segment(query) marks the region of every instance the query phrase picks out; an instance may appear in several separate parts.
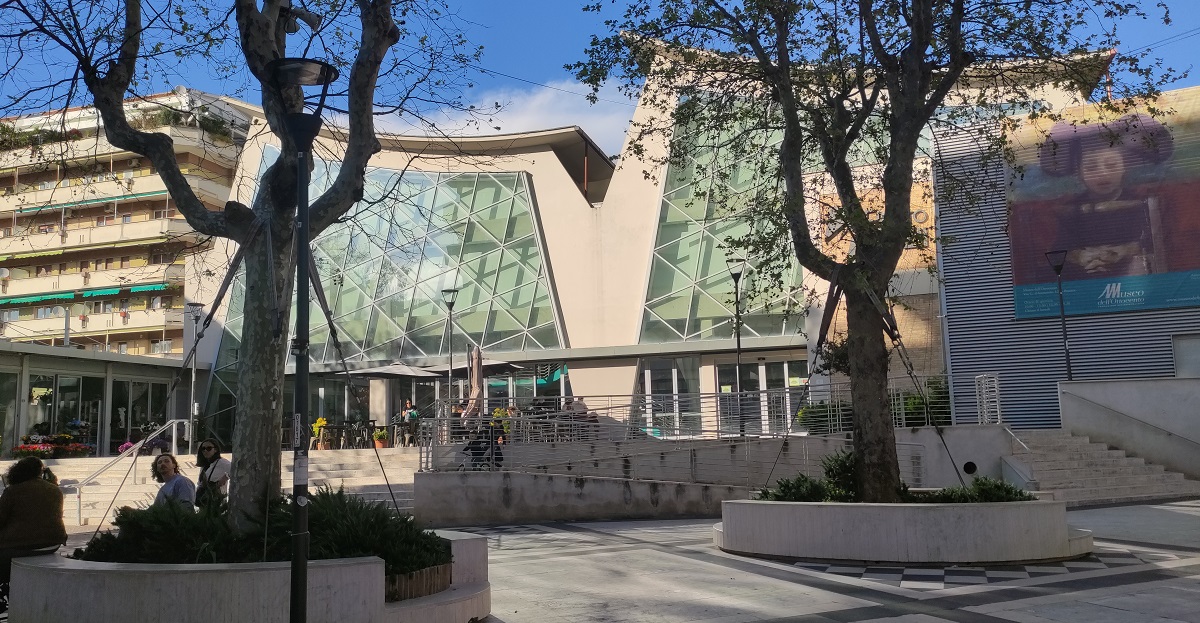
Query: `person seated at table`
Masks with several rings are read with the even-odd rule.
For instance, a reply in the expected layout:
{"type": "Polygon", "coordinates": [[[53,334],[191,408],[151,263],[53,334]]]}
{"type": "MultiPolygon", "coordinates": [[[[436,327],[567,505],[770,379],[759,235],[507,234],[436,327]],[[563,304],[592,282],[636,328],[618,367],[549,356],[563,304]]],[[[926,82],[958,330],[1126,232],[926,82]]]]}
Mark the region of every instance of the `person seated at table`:
{"type": "Polygon", "coordinates": [[[413,405],[411,400],[406,400],[404,412],[405,440],[405,446],[411,445],[416,446],[417,444],[420,421],[421,416],[419,412],[413,405]]]}
{"type": "Polygon", "coordinates": [[[64,543],[67,538],[63,517],[63,495],[60,489],[45,476],[47,470],[41,460],[35,457],[25,457],[13,464],[6,474],[7,485],[0,497],[0,613],[7,611],[7,598],[12,558],[51,553],[64,543]]]}

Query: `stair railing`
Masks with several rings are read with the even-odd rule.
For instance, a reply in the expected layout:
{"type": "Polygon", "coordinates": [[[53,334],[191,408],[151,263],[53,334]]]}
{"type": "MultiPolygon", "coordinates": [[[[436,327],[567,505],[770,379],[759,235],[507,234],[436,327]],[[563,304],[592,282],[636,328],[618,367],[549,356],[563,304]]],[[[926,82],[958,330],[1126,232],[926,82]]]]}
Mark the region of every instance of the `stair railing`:
{"type": "MultiPolygon", "coordinates": [[[[82,494],[84,486],[91,483],[108,470],[124,459],[136,455],[146,443],[154,439],[167,430],[182,424],[186,427],[191,423],[186,418],[170,420],[118,455],[93,473],[74,484],[76,490],[77,512],[77,525],[83,525],[82,512],[82,494]]],[[[171,443],[172,454],[178,455],[178,435],[172,434],[171,443]]],[[[119,490],[114,493],[114,497],[119,494],[119,490]]]]}

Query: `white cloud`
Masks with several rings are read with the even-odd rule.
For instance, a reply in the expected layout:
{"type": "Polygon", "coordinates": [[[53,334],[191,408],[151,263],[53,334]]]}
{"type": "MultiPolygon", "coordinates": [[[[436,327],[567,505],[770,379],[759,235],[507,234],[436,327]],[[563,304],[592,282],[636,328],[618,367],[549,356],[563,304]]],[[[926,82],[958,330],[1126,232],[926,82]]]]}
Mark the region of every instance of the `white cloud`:
{"type": "MultiPolygon", "coordinates": [[[[481,123],[461,133],[476,134],[510,133],[579,125],[597,145],[611,156],[620,152],[634,109],[635,102],[624,97],[614,88],[605,88],[598,94],[601,99],[593,106],[582,95],[588,92],[588,87],[573,81],[561,81],[542,86],[532,86],[526,89],[509,87],[485,92],[473,99],[478,110],[492,110],[498,102],[501,110],[490,115],[491,123],[481,123]]],[[[465,117],[452,118],[448,127],[464,126],[465,117]]]]}

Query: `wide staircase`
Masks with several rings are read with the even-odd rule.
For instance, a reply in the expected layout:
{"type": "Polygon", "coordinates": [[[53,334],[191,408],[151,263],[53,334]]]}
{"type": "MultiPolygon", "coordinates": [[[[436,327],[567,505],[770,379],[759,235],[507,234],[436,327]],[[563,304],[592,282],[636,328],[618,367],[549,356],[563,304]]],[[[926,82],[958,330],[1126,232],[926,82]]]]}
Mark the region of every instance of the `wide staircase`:
{"type": "Polygon", "coordinates": [[[1059,429],[1051,430],[1016,430],[1016,435],[1028,448],[1015,444],[1013,457],[1029,466],[1039,491],[1053,494],[1053,499],[1065,501],[1068,507],[1076,507],[1200,498],[1200,481],[1187,479],[1183,474],[1166,470],[1161,465],[1149,464],[1142,458],[1130,456],[1124,451],[1059,429]]]}
{"type": "MultiPolygon", "coordinates": [[[[94,525],[111,519],[112,510],[124,506],[145,507],[152,503],[160,485],[151,478],[151,456],[138,456],[136,462],[126,459],[114,465],[93,481],[82,487],[82,495],[78,497],[76,484],[107,464],[112,458],[86,458],[51,460],[45,461],[58,478],[65,496],[64,517],[68,525],[83,523],[94,525]]],[[[309,472],[310,491],[324,485],[336,489],[340,487],[351,494],[392,504],[392,495],[401,510],[411,510],[413,495],[413,475],[419,466],[417,448],[389,448],[377,450],[386,472],[386,482],[375,449],[311,451],[309,472]]],[[[290,493],[293,485],[291,452],[286,452],[281,460],[283,492],[290,493]]],[[[193,456],[179,456],[183,475],[195,482],[200,474],[193,456]]],[[[12,461],[0,462],[0,473],[6,472],[12,461]]]]}

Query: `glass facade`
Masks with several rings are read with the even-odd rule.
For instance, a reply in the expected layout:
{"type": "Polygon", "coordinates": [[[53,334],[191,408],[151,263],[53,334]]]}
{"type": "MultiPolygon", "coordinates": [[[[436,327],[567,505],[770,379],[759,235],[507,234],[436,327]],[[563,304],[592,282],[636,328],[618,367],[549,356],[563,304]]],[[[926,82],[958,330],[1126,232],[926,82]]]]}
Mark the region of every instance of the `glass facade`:
{"type": "MultiPolygon", "coordinates": [[[[693,147],[682,157],[683,163],[672,162],[664,176],[663,193],[644,311],[640,342],[655,343],[731,338],[733,331],[734,285],[728,269],[726,250],[728,240],[748,235],[751,227],[745,213],[761,185],[754,180],[754,168],[718,156],[711,148],[693,147]]],[[[743,324],[743,337],[772,336],[798,333],[802,322],[800,313],[804,308],[799,291],[802,275],[799,265],[793,262],[784,279],[782,294],[768,298],[745,295],[756,290],[758,276],[753,266],[747,265],[741,284],[743,324]]],[[[687,128],[677,127],[676,133],[685,132],[687,128]]]]}
{"type": "MultiPolygon", "coordinates": [[[[319,363],[339,363],[338,345],[348,362],[425,363],[426,358],[444,358],[449,352],[446,308],[440,291],[452,287],[460,288],[453,314],[453,349],[461,357],[470,342],[489,354],[561,348],[561,332],[543,255],[540,229],[532,204],[529,175],[522,173],[433,173],[376,169],[367,173],[364,197],[343,220],[324,231],[312,244],[313,256],[340,340],[336,346],[313,296],[310,360],[319,363]]],[[[236,382],[236,366],[245,289],[239,280],[233,284],[208,410],[231,408],[236,382]]],[[[316,197],[336,172],[318,161],[310,191],[316,197]]],[[[265,153],[263,169],[279,152],[265,153]]]]}

